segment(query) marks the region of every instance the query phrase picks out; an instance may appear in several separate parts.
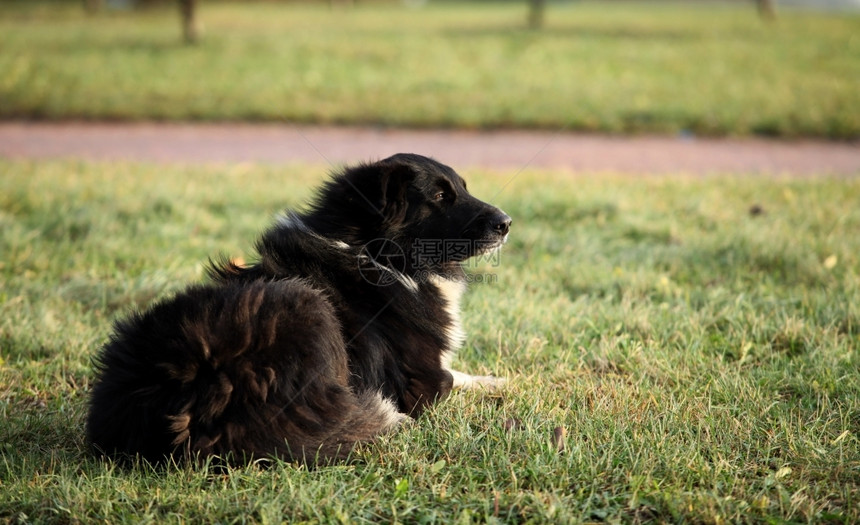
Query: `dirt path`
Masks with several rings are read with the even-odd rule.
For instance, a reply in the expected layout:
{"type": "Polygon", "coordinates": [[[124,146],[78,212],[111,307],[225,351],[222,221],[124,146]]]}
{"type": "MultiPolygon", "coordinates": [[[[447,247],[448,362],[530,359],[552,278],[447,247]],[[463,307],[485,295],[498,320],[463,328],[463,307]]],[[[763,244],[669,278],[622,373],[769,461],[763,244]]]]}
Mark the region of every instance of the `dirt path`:
{"type": "Polygon", "coordinates": [[[684,173],[702,174],[722,173],[860,176],[860,143],[838,143],[814,141],[773,141],[761,139],[706,139],[667,137],[643,137],[629,138],[545,132],[519,131],[478,132],[474,131],[398,130],[312,126],[231,124],[168,124],[42,123],[0,122],[0,158],[75,158],[193,163],[223,163],[256,162],[278,164],[295,162],[336,164],[381,158],[397,152],[413,152],[432,156],[461,170],[473,167],[519,170],[525,167],[562,169],[593,172],[612,171],[637,174],[684,173]]]}

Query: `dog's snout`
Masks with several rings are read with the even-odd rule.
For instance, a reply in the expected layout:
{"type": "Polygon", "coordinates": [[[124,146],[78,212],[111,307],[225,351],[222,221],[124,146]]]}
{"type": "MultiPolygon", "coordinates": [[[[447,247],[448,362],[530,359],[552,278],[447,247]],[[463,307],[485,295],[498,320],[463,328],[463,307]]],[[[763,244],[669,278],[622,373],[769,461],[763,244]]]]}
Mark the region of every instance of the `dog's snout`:
{"type": "Polygon", "coordinates": [[[495,218],[493,229],[500,235],[507,235],[510,229],[512,222],[512,218],[503,212],[499,212],[501,213],[495,218]]]}

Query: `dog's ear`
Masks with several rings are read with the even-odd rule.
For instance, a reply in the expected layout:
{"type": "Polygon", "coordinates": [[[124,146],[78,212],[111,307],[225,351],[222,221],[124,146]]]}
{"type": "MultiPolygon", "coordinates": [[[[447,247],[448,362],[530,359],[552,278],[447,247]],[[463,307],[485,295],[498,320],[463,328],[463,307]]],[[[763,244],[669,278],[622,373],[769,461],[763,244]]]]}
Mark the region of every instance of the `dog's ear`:
{"type": "Polygon", "coordinates": [[[393,157],[375,163],[363,164],[350,168],[335,176],[324,185],[312,207],[313,222],[324,223],[318,226],[319,231],[327,231],[331,228],[356,223],[355,213],[372,215],[377,225],[387,226],[401,224],[405,219],[408,200],[408,189],[415,179],[417,174],[416,167],[406,160],[393,157]]]}
{"type": "Polygon", "coordinates": [[[408,206],[407,191],[415,176],[414,170],[406,164],[397,163],[385,167],[380,182],[381,188],[380,211],[386,223],[397,224],[404,222],[408,206]]]}

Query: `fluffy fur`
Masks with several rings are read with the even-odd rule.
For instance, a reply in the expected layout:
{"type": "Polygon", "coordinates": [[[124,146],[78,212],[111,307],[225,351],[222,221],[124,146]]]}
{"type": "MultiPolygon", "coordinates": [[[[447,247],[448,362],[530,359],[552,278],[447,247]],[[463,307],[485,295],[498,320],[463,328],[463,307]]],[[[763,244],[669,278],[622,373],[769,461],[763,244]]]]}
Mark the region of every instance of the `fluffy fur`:
{"type": "Polygon", "coordinates": [[[470,376],[450,369],[451,358],[464,339],[459,320],[459,297],[465,289],[465,275],[460,263],[467,258],[499,247],[506,239],[512,221],[506,214],[470,195],[462,178],[447,166],[419,155],[403,154],[345,170],[326,183],[307,212],[285,214],[258,242],[259,261],[245,268],[226,262],[211,265],[212,284],[195,286],[117,324],[113,335],[96,360],[98,377],[93,389],[87,427],[88,438],[96,450],[117,457],[140,456],[150,461],[210,456],[241,459],[275,456],[312,463],[345,458],[356,442],[368,441],[398,425],[405,417],[417,417],[430,404],[445,397],[453,388],[495,384],[495,378],[470,376]]]}

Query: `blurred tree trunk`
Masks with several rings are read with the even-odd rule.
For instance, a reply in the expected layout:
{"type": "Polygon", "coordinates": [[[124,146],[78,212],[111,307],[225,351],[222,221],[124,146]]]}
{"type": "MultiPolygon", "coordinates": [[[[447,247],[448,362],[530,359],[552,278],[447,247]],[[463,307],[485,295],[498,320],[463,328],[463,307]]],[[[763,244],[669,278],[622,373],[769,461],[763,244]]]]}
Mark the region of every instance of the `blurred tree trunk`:
{"type": "Polygon", "coordinates": [[[759,14],[763,19],[771,21],[776,19],[776,15],[775,0],[756,0],[758,6],[759,14]]]}
{"type": "Polygon", "coordinates": [[[538,29],[543,26],[546,1],[544,0],[529,0],[529,10],[528,23],[530,28],[534,29],[538,29]]]}
{"type": "Polygon", "coordinates": [[[182,20],[183,33],[185,42],[189,44],[195,43],[199,40],[200,34],[199,25],[196,16],[198,0],[179,0],[182,20]]]}
{"type": "Polygon", "coordinates": [[[84,5],[87,12],[92,13],[99,12],[103,5],[103,0],[84,0],[84,5]]]}

